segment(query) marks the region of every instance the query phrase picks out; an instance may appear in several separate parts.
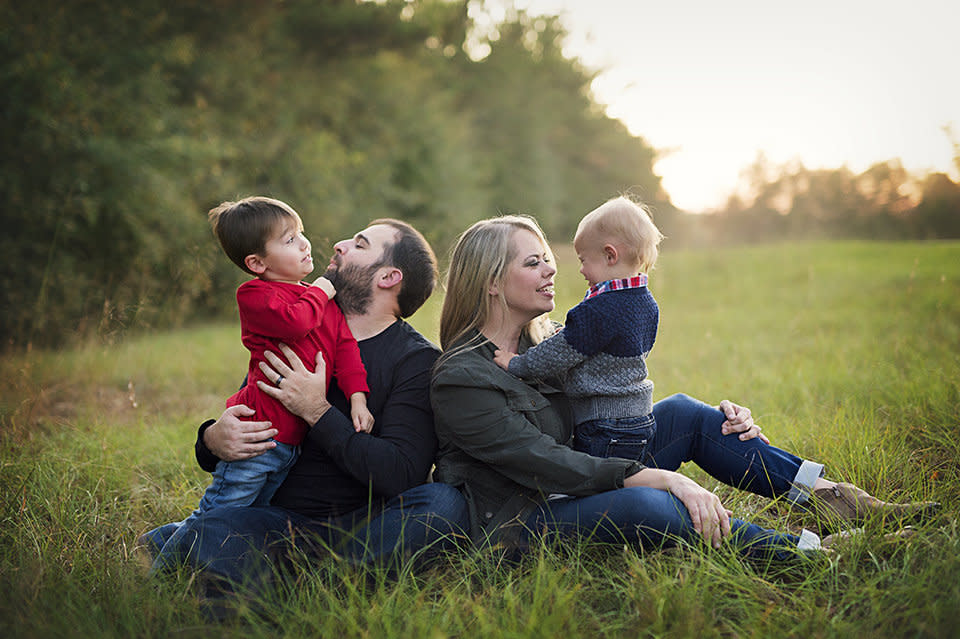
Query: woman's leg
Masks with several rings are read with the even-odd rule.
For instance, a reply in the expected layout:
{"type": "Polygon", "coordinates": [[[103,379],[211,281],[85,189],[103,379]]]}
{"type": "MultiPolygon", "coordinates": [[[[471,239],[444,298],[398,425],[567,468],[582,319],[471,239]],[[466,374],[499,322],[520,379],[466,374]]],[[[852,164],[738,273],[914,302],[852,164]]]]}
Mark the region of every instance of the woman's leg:
{"type": "Polygon", "coordinates": [[[809,460],[803,460],[788,452],[765,443],[758,438],[742,442],[736,434],[722,435],[721,424],[727,419],[718,409],[685,395],[674,395],[654,404],[653,412],[658,427],[642,464],[676,471],[682,462],[692,461],[718,480],[733,486],[768,497],[786,495],[791,502],[814,510],[845,525],[860,525],[872,517],[885,517],[893,521],[918,519],[936,513],[940,507],[936,502],[890,503],[879,500],[851,484],[830,482],[822,478],[823,465],[809,460]]]}
{"type": "Polygon", "coordinates": [[[758,438],[741,442],[737,434],[722,435],[721,424],[727,419],[720,410],[685,395],[678,394],[657,402],[653,408],[657,429],[646,456],[641,461],[647,466],[676,470],[683,462],[692,461],[716,479],[729,485],[768,497],[784,495],[797,504],[807,500],[817,479],[823,474],[823,465],[802,459],[788,452],[765,443],[758,438]]]}
{"type": "MultiPolygon", "coordinates": [[[[544,503],[527,518],[520,542],[525,545],[536,538],[553,536],[582,538],[603,543],[626,543],[646,548],[659,548],[671,546],[680,541],[700,543],[688,512],[680,500],[668,492],[646,487],[632,487],[610,491],[587,497],[555,499],[544,503]]],[[[732,542],[743,554],[781,559],[796,557],[798,549],[819,548],[819,538],[809,532],[799,536],[780,533],[731,517],[732,542]]]]}

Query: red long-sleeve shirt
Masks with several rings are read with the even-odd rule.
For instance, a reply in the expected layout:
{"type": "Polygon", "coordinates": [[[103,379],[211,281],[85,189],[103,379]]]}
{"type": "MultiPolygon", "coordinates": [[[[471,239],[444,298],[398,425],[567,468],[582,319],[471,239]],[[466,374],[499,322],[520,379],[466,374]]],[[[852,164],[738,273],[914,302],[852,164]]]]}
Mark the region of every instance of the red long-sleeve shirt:
{"type": "Polygon", "coordinates": [[[259,367],[266,349],[279,354],[279,343],[285,343],[293,349],[305,365],[313,368],[318,350],[323,353],[326,364],[327,385],[335,376],[338,385],[347,397],[357,392],[369,392],[364,369],[357,344],[338,305],[330,302],[320,287],[256,279],[244,283],[237,290],[242,342],[251,352],[246,386],[226,401],[227,407],[243,404],[255,409],[254,420],[269,420],[279,432],[275,437],[276,441],[299,446],[308,429],[306,422],[287,411],[282,404],[259,390],[255,381],[262,380],[273,385],[276,380],[266,380],[259,367]]]}

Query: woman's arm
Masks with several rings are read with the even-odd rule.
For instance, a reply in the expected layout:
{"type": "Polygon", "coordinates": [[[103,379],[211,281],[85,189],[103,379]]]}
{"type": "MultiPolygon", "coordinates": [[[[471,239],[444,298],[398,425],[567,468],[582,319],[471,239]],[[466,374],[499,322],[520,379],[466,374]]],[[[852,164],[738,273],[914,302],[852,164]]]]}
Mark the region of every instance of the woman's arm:
{"type": "Polygon", "coordinates": [[[668,491],[679,499],[687,509],[694,527],[706,542],[715,547],[719,547],[722,539],[728,537],[731,533],[729,517],[731,512],[724,508],[718,497],[698,484],[693,480],[679,473],[655,468],[645,468],[634,474],[627,477],[624,482],[625,487],[648,487],[668,491]]]}
{"type": "MultiPolygon", "coordinates": [[[[519,484],[546,493],[562,493],[574,495],[587,495],[622,487],[627,470],[637,467],[637,462],[616,458],[597,458],[574,450],[558,441],[527,418],[523,411],[530,411],[542,423],[561,419],[548,401],[541,395],[514,379],[517,385],[528,390],[508,399],[504,390],[473,381],[487,373],[468,370],[464,368],[451,375],[441,372],[435,378],[431,393],[438,434],[442,441],[449,443],[519,484]]],[[[559,433],[563,427],[555,422],[550,429],[559,433]]]]}
{"type": "Polygon", "coordinates": [[[434,382],[432,397],[440,437],[519,484],[546,493],[563,493],[573,495],[586,495],[627,486],[644,486],[672,492],[689,511],[694,528],[714,546],[730,533],[729,514],[715,495],[680,473],[642,467],[636,462],[615,458],[597,458],[571,449],[544,432],[524,415],[525,411],[535,412],[537,420],[558,419],[543,397],[529,388],[527,393],[507,394],[504,390],[479,383],[486,371],[463,369],[453,372],[440,372],[434,382]]]}

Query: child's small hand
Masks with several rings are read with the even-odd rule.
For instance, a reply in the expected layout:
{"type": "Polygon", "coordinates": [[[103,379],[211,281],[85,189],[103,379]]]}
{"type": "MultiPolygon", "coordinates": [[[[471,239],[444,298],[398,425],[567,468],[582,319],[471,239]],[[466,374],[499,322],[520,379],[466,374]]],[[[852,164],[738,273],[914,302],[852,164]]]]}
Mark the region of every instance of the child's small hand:
{"type": "Polygon", "coordinates": [[[354,427],[356,432],[361,432],[370,433],[374,424],[375,419],[365,405],[360,409],[352,411],[352,416],[354,427]]]}
{"type": "Polygon", "coordinates": [[[336,290],[333,284],[325,276],[319,276],[312,284],[312,286],[316,286],[322,289],[329,299],[332,300],[336,294],[336,290]]]}
{"type": "Polygon", "coordinates": [[[356,432],[363,432],[367,433],[371,432],[375,420],[367,407],[366,398],[366,394],[362,392],[357,392],[350,395],[351,411],[351,417],[356,432]]]}
{"type": "Polygon", "coordinates": [[[494,355],[494,362],[505,370],[508,370],[509,362],[518,354],[508,351],[497,349],[494,355]]]}

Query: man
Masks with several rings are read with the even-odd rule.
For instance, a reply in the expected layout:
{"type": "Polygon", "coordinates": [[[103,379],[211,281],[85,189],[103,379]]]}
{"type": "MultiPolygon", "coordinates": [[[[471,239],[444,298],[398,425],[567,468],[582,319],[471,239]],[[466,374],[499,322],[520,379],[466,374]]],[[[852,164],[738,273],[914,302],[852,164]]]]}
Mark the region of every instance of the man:
{"type": "MultiPolygon", "coordinates": [[[[336,553],[358,562],[390,560],[448,545],[453,535],[467,527],[466,505],[458,491],[444,484],[426,483],[437,445],[429,399],[430,374],[439,350],[404,321],[430,296],[437,280],[436,259],[427,241],[410,225],[393,219],[379,219],[351,239],[338,242],[326,276],[337,288],[337,300],[358,343],[370,386],[368,406],[375,419],[372,433],[356,432],[349,417],[348,401],[337,387],[326,388],[322,355],[313,371],[288,348],[281,348],[285,360],[269,351],[261,370],[274,385],[258,382],[262,391],[280,400],[288,410],[313,425],[302,444],[301,455],[267,508],[246,507],[213,509],[188,526],[168,524],[143,535],[138,542],[158,552],[153,569],[183,562],[227,582],[257,581],[272,565],[262,559],[286,557],[292,543],[308,556],[336,553]]],[[[197,461],[210,472],[219,460],[231,461],[253,457],[276,445],[269,439],[277,432],[268,422],[256,421],[252,409],[236,405],[200,427],[196,447],[197,461]]]]}

